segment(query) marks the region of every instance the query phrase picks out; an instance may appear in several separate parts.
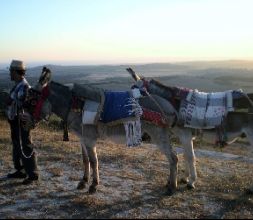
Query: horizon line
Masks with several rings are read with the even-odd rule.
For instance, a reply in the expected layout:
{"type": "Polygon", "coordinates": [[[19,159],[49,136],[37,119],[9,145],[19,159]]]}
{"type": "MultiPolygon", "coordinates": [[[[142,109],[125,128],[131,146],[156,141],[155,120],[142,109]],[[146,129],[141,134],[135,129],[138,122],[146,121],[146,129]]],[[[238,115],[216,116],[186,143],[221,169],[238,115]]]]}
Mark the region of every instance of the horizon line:
{"type": "MultiPolygon", "coordinates": [[[[89,63],[85,61],[36,61],[26,62],[26,66],[29,68],[33,68],[43,66],[114,66],[135,65],[141,65],[162,64],[171,64],[190,63],[194,63],[203,62],[201,63],[208,62],[253,62],[253,58],[251,59],[208,59],[188,60],[168,61],[146,62],[125,62],[113,63],[107,62],[89,63]]],[[[8,68],[9,64],[10,63],[4,62],[0,62],[0,68],[8,68]]]]}

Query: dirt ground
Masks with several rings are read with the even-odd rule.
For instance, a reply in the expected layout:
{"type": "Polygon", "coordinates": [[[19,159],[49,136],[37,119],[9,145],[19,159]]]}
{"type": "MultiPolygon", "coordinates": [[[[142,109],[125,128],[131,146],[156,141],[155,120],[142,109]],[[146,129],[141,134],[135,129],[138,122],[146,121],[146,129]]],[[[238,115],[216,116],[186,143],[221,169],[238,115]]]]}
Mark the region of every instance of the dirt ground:
{"type": "MultiPolygon", "coordinates": [[[[169,163],[154,145],[146,144],[138,148],[129,148],[111,143],[99,142],[97,148],[98,152],[100,175],[100,185],[96,194],[89,195],[86,189],[80,191],[76,189],[79,180],[82,176],[81,152],[78,139],[70,134],[70,142],[62,142],[62,132],[53,129],[47,130],[44,126],[40,126],[33,131],[33,138],[38,156],[38,162],[41,179],[39,183],[29,186],[22,186],[20,180],[6,180],[5,175],[12,170],[11,144],[8,124],[0,118],[0,218],[6,218],[10,219],[17,218],[105,218],[239,218],[253,219],[253,195],[247,191],[253,184],[253,152],[248,145],[248,141],[240,141],[221,151],[211,146],[196,146],[197,166],[198,179],[194,190],[187,190],[186,185],[179,183],[178,193],[170,197],[166,195],[166,186],[169,163]]],[[[179,170],[178,181],[184,176],[184,162],[182,153],[183,148],[177,148],[179,159],[179,170]]]]}

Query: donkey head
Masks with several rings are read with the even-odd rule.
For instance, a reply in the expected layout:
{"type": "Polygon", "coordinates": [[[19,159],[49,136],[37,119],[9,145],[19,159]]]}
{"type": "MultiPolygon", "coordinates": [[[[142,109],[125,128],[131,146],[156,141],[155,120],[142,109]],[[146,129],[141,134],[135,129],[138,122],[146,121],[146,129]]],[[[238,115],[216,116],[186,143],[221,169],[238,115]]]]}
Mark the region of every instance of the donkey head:
{"type": "Polygon", "coordinates": [[[138,88],[143,94],[147,93],[148,85],[149,81],[148,81],[143,77],[139,76],[136,72],[131,69],[133,68],[127,68],[126,70],[129,72],[133,79],[134,79],[135,83],[132,87],[133,88],[138,88]]]}
{"type": "Polygon", "coordinates": [[[49,94],[49,89],[48,84],[51,78],[51,72],[48,68],[44,67],[43,67],[41,75],[36,85],[30,89],[29,89],[27,98],[25,103],[26,107],[27,110],[28,108],[28,113],[25,114],[29,115],[30,114],[32,116],[35,123],[43,119],[48,119],[49,116],[51,112],[51,105],[48,100],[49,94]]]}
{"type": "Polygon", "coordinates": [[[130,68],[125,69],[127,70],[135,81],[135,85],[134,86],[139,88],[142,91],[146,91],[150,93],[150,94],[154,94],[162,97],[166,99],[171,99],[173,96],[173,92],[172,88],[168,87],[153,79],[149,80],[149,81],[144,78],[145,77],[140,77],[137,73],[130,68]]]}
{"type": "Polygon", "coordinates": [[[46,67],[43,67],[41,74],[37,83],[33,88],[37,91],[41,92],[43,88],[47,86],[51,79],[51,70],[46,67]]]}

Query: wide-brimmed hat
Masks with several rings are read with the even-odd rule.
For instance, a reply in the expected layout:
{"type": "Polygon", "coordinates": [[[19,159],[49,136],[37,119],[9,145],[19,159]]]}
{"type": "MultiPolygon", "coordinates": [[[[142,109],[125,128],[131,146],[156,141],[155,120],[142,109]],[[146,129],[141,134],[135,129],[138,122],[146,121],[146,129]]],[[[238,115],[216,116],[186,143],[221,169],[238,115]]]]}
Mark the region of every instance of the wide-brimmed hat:
{"type": "Polygon", "coordinates": [[[10,70],[25,71],[26,69],[24,62],[19,60],[12,60],[12,62],[11,62],[9,70],[10,70]]]}

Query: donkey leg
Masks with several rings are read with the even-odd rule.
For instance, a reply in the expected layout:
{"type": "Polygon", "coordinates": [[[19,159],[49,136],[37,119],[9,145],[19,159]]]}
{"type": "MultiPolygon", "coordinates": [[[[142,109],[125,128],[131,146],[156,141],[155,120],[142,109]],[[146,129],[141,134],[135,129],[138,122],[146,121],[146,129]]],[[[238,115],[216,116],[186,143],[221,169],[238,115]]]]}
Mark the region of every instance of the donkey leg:
{"type": "Polygon", "coordinates": [[[178,165],[178,159],[177,154],[173,151],[172,146],[169,139],[167,130],[165,129],[164,129],[160,132],[159,133],[161,134],[160,139],[160,145],[162,148],[163,154],[164,152],[166,156],[169,161],[170,167],[170,173],[167,186],[167,193],[168,195],[172,195],[176,192],[177,188],[177,183],[178,165]]]}
{"type": "Polygon", "coordinates": [[[188,129],[181,132],[180,137],[181,142],[184,147],[184,154],[186,169],[186,180],[187,186],[190,190],[191,189],[195,188],[195,182],[197,178],[196,165],[196,161],[193,146],[193,144],[191,130],[188,129]]]}
{"type": "Polygon", "coordinates": [[[250,146],[252,150],[252,153],[253,151],[252,147],[253,149],[253,125],[248,125],[247,127],[242,130],[245,132],[245,133],[249,142],[250,142],[250,146]]]}
{"type": "Polygon", "coordinates": [[[85,188],[87,183],[89,182],[90,172],[90,164],[87,150],[85,144],[81,142],[81,146],[82,154],[84,174],[83,178],[79,183],[77,187],[77,189],[79,189],[80,190],[85,188]]]}
{"type": "Polygon", "coordinates": [[[167,190],[168,195],[172,195],[176,192],[177,188],[177,182],[178,166],[178,159],[177,154],[173,151],[171,147],[170,146],[171,150],[169,155],[168,155],[170,166],[170,174],[168,184],[168,192],[167,190]]]}
{"type": "Polygon", "coordinates": [[[92,147],[91,145],[88,149],[89,158],[92,170],[93,170],[93,180],[91,186],[89,188],[89,193],[91,193],[91,194],[96,192],[97,191],[97,187],[99,184],[99,175],[98,164],[98,160],[95,144],[95,142],[92,147]]]}

